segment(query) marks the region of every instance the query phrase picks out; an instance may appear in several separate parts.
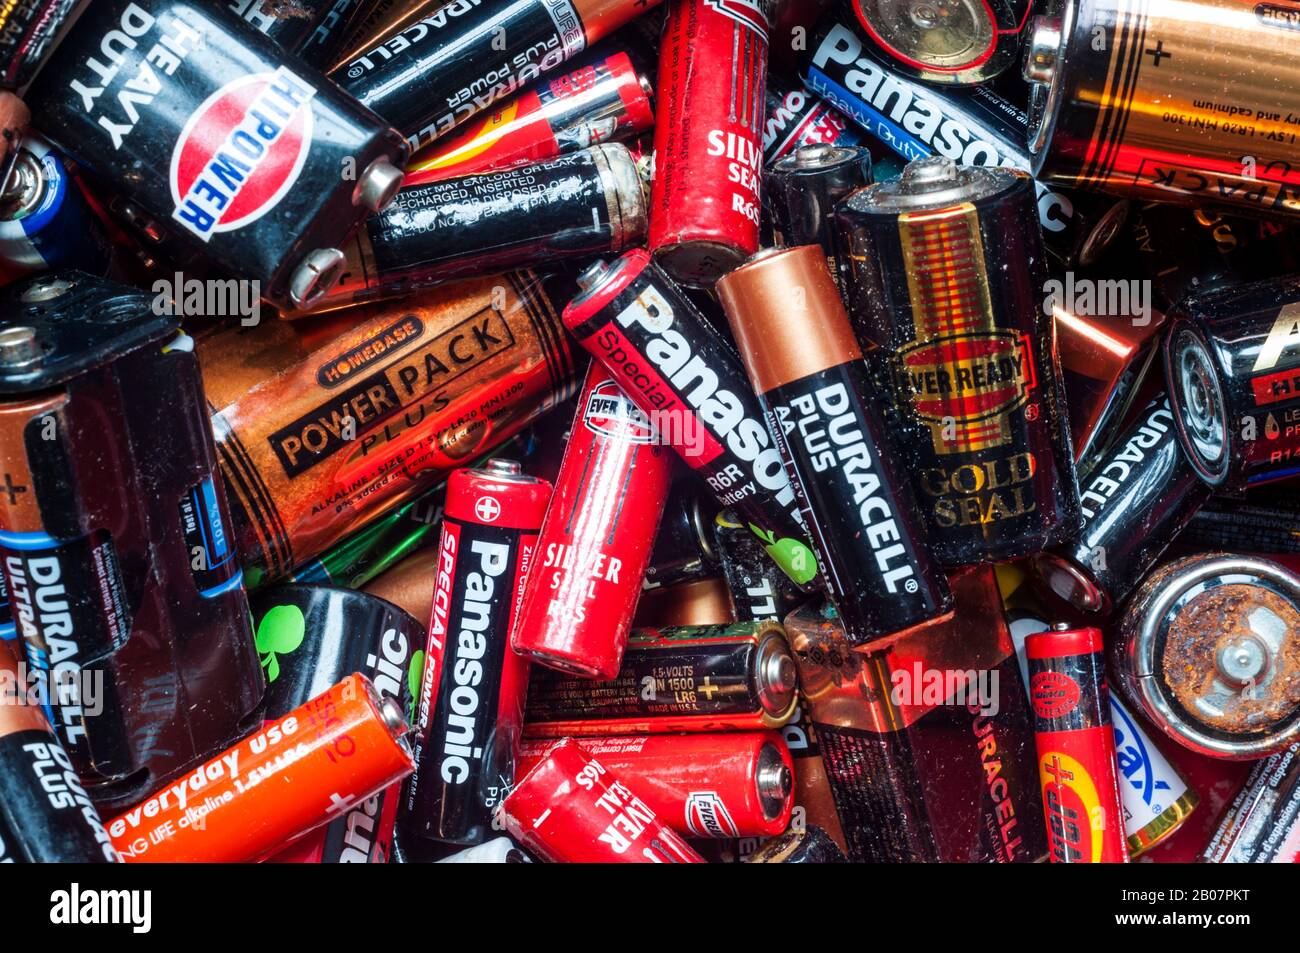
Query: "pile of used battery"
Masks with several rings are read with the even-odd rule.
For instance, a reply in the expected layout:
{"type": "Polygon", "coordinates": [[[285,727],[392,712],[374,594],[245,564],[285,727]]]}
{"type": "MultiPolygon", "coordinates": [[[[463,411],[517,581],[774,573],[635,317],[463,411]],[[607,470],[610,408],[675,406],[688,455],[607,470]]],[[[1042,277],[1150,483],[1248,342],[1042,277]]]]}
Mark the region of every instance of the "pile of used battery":
{"type": "Polygon", "coordinates": [[[1290,488],[1300,472],[1300,10],[1297,0],[512,0],[37,0],[0,10],[0,183],[0,622],[0,861],[517,861],[1295,861],[1300,847],[1300,508],[1290,488]]]}

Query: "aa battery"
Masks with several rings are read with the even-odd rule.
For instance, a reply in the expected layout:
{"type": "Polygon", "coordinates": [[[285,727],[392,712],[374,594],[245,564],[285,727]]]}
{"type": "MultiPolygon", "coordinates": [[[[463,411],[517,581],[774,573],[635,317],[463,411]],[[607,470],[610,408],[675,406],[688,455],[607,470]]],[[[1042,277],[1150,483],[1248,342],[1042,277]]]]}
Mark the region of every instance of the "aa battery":
{"type": "Polygon", "coordinates": [[[537,558],[537,539],[552,489],[547,481],[524,475],[518,462],[495,458],[480,469],[458,469],[449,480],[447,498],[415,732],[416,772],[409,783],[402,823],[411,833],[449,843],[473,845],[493,837],[492,816],[499,802],[514,781],[528,675],[528,661],[509,650],[510,631],[519,614],[526,579],[537,558]]]}
{"type": "Polygon", "coordinates": [[[1300,745],[1292,745],[1287,749],[1259,762],[1252,770],[1244,788],[1239,792],[1200,859],[1212,863],[1296,863],[1300,858],[1300,745]]]}
{"type": "Polygon", "coordinates": [[[815,244],[821,246],[828,261],[835,258],[830,224],[830,214],[835,205],[854,191],[872,183],[871,153],[864,147],[821,145],[802,146],[769,166],[766,173],[767,206],[770,210],[777,244],[790,248],[815,244]]]}
{"type": "Polygon", "coordinates": [[[703,863],[703,859],[632,790],[570,738],[551,746],[541,762],[513,788],[502,806],[502,819],[509,835],[531,853],[549,862],[590,863],[703,863]]]}
{"type": "Polygon", "coordinates": [[[1034,218],[1031,182],[1023,173],[958,165],[935,156],[910,163],[898,183],[881,183],[853,194],[834,213],[844,284],[861,336],[881,346],[871,354],[879,376],[893,391],[895,409],[888,417],[903,468],[912,473],[931,551],[947,566],[1010,559],[1038,551],[1078,531],[1080,520],[1074,463],[1051,321],[1043,312],[1041,291],[1045,284],[1043,250],[1034,218]]]}
{"type": "Polygon", "coordinates": [[[103,275],[109,268],[110,248],[102,227],[60,155],[38,136],[28,134],[18,149],[11,172],[0,193],[0,272],[24,273],[66,267],[103,275]]]}
{"type": "Polygon", "coordinates": [[[643,240],[647,227],[642,185],[636,165],[625,145],[611,143],[532,165],[404,187],[384,213],[371,217],[347,246],[343,274],[330,293],[316,298],[311,313],[412,293],[453,278],[475,276],[533,264],[619,252],[643,240]]]}
{"type": "MultiPolygon", "coordinates": [[[[777,731],[582,738],[582,749],[634,789],[661,820],[686,838],[732,838],[744,836],[773,836],[787,829],[792,808],[793,764],[788,750],[777,731]]],[[[520,765],[521,776],[541,761],[554,742],[538,739],[525,742],[520,765]]]]}
{"type": "Polygon", "coordinates": [[[807,90],[791,84],[781,75],[769,74],[767,86],[767,115],[763,133],[764,166],[767,170],[778,160],[789,155],[801,147],[821,145],[851,147],[863,145],[862,138],[843,116],[823,99],[807,90]]]}
{"type": "Polygon", "coordinates": [[[521,0],[504,5],[424,0],[400,11],[343,58],[329,74],[346,92],[406,134],[412,151],[418,150],[484,110],[536,83],[543,73],[550,72],[655,3],[638,0],[521,0]]]}
{"type": "Polygon", "coordinates": [[[1222,554],[1207,554],[1175,560],[1152,572],[1134,594],[1119,622],[1112,648],[1118,684],[1128,700],[1167,735],[1184,746],[1211,758],[1254,759],[1283,750],[1300,736],[1300,578],[1278,564],[1260,558],[1222,554]]]}
{"type": "Polygon", "coordinates": [[[208,389],[232,396],[229,405],[215,409],[212,421],[224,475],[231,492],[236,535],[244,563],[257,583],[284,576],[291,568],[323,552],[377,516],[421,493],[451,471],[493,449],[572,393],[574,365],[554,304],[566,294],[546,278],[524,273],[463,281],[402,304],[379,308],[278,373],[256,377],[256,356],[238,347],[244,333],[231,329],[199,343],[208,389]],[[228,386],[230,381],[248,381],[240,390],[228,386]]]}
{"type": "MultiPolygon", "coordinates": [[[[712,494],[706,491],[700,482],[693,479],[676,479],[670,489],[643,582],[646,591],[713,578],[719,571],[719,560],[713,528],[718,506],[712,494]]],[[[772,563],[765,553],[763,558],[772,563]]]]}
{"type": "Polygon", "coordinates": [[[28,84],[45,62],[69,28],[89,5],[89,0],[32,0],[32,2],[10,4],[0,11],[0,88],[21,90],[28,84]]]}
{"type": "Polygon", "coordinates": [[[660,56],[659,97],[655,130],[655,177],[652,190],[649,247],[659,265],[679,282],[694,287],[710,287],[717,279],[758,251],[759,247],[768,39],[774,3],[770,0],[725,4],[705,0],[670,0],[660,56]]]}
{"type": "Polygon", "coordinates": [[[807,711],[851,862],[1036,862],[1046,855],[1040,801],[1032,760],[1033,734],[1026,699],[993,573],[986,567],[971,567],[951,575],[956,608],[954,619],[907,629],[882,648],[853,647],[836,619],[810,604],[785,619],[807,711]]]}
{"type": "Polygon", "coordinates": [[[1076,630],[1061,622],[1044,633],[1027,636],[1024,644],[1030,676],[1028,688],[1033,710],[1050,860],[1054,863],[1120,863],[1128,861],[1127,844],[1121,818],[1114,737],[1110,724],[1101,630],[1089,628],[1076,630]]]}
{"type": "Polygon", "coordinates": [[[782,620],[807,598],[765,554],[760,544],[739,519],[729,511],[722,511],[715,519],[712,535],[715,541],[733,619],[740,621],[782,620]]]}
{"type": "Polygon", "coordinates": [[[33,692],[25,669],[0,641],[0,680],[5,684],[0,692],[0,863],[113,863],[120,859],[97,812],[64,750],[52,731],[40,707],[45,698],[40,690],[33,692]]]}
{"type": "Polygon", "coordinates": [[[76,272],[57,272],[11,286],[1,307],[11,320],[0,334],[0,464],[10,477],[0,501],[0,553],[8,596],[29,664],[58,686],[47,713],[81,779],[102,804],[128,803],[240,735],[255,718],[264,690],[248,619],[248,608],[192,341],[151,308],[152,295],[76,272]]]}
{"type": "Polygon", "coordinates": [[[884,427],[874,407],[877,394],[819,244],[761,253],[719,282],[718,291],[768,424],[798,492],[826,585],[851,641],[860,644],[947,614],[953,605],[946,581],[933,563],[918,530],[921,524],[909,478],[895,467],[896,453],[885,441],[884,427]]]}
{"type": "MultiPolygon", "coordinates": [[[[1130,858],[1134,858],[1172,835],[1198,805],[1199,796],[1153,742],[1140,722],[1124,705],[1116,694],[1108,691],[1107,696],[1116,752],[1120,798],[1125,832],[1130,858]]],[[[1049,630],[1049,624],[1037,618],[1023,615],[1008,622],[1027,690],[1030,682],[1028,660],[1025,651],[1025,639],[1031,634],[1049,630]]]]}
{"type": "Polygon", "coordinates": [[[1082,531],[1067,544],[1035,555],[1031,566],[1048,590],[1084,612],[1107,613],[1130,593],[1211,493],[1189,464],[1174,435],[1174,418],[1167,398],[1162,394],[1151,402],[1129,428],[1081,479],[1080,506],[1084,522],[1082,531]]]}
{"type": "Polygon", "coordinates": [[[846,863],[846,858],[833,839],[823,829],[809,824],[803,830],[792,830],[768,841],[746,859],[746,863],[790,863],[846,863]]]}
{"type": "Polygon", "coordinates": [[[1198,476],[1220,491],[1233,492],[1300,474],[1300,347],[1300,278],[1290,277],[1268,282],[1260,282],[1187,298],[1174,310],[1164,345],[1164,360],[1179,440],[1198,476]]]}
{"type": "Polygon", "coordinates": [[[510,642],[515,652],[548,666],[584,677],[610,679],[617,675],[672,476],[674,454],[662,445],[647,418],[600,365],[593,361],[582,392],[551,501],[541,530],[537,557],[510,642]]]}
{"type": "MultiPolygon", "coordinates": [[[[268,720],[279,719],[356,671],[369,679],[379,697],[394,700],[409,721],[414,717],[414,698],[418,689],[426,626],[398,607],[366,593],[325,586],[286,585],[264,590],[253,602],[257,647],[268,685],[265,715],[268,720]]],[[[274,856],[277,862],[341,863],[382,863],[388,860],[400,796],[399,784],[349,807],[344,814],[274,856]]]]}
{"type": "Polygon", "coordinates": [[[395,700],[383,700],[364,676],[353,673],[332,688],[263,728],[107,823],[114,844],[127,862],[189,862],[234,863],[259,861],[293,838],[343,814],[350,806],[383,790],[412,772],[412,754],[404,736],[410,731],[395,700]]]}
{"type": "Polygon", "coordinates": [[[804,540],[805,532],[796,495],[743,368],[732,347],[643,250],[631,251],[611,265],[598,261],[578,281],[584,290],[564,309],[563,320],[575,337],[604,365],[626,393],[645,412],[661,436],[706,482],[722,505],[731,507],[753,530],[774,560],[800,585],[810,583],[817,574],[816,561],[804,540]]]}
{"type": "Polygon", "coordinates": [[[770,621],[725,625],[639,630],[632,634],[617,678],[602,682],[567,677],[558,672],[537,670],[529,687],[525,732],[531,737],[599,736],[687,731],[756,730],[779,727],[792,717],[797,703],[796,672],[781,626],[770,621]]]}
{"type": "Polygon", "coordinates": [[[355,0],[239,0],[224,0],[231,12],[276,43],[282,49],[296,55],[315,69],[323,70],[330,66],[340,49],[348,22],[364,4],[355,0]]]}
{"type": "Polygon", "coordinates": [[[1029,145],[1035,156],[1034,175],[1053,183],[1189,204],[1211,201],[1258,213],[1300,215],[1300,180],[1295,169],[1295,149],[1300,137],[1292,120],[1300,110],[1300,64],[1296,61],[1292,11],[1244,0],[1198,0],[1188,3],[1159,0],[1138,6],[1112,0],[1057,0],[1045,15],[1033,18],[1023,73],[1033,84],[1029,145]],[[1251,81],[1242,83],[1243,64],[1248,64],[1251,81]]]}
{"type": "Polygon", "coordinates": [[[260,295],[273,302],[303,307],[338,279],[344,239],[367,215],[386,206],[399,186],[406,149],[398,136],[373,115],[223,8],[209,9],[181,0],[100,0],[89,7],[66,36],[26,97],[43,133],[105,179],[173,242],[175,251],[208,260],[239,277],[260,282],[260,295]],[[144,95],[129,84],[135,76],[153,76],[159,88],[144,95]],[[100,63],[106,36],[117,44],[111,69],[100,63]]]}
{"type": "Polygon", "coordinates": [[[427,154],[419,155],[408,165],[404,182],[408,186],[539,162],[607,142],[633,138],[649,130],[655,123],[648,79],[638,74],[627,54],[620,52],[546,83],[540,89],[524,91],[490,115],[448,138],[427,154]]]}

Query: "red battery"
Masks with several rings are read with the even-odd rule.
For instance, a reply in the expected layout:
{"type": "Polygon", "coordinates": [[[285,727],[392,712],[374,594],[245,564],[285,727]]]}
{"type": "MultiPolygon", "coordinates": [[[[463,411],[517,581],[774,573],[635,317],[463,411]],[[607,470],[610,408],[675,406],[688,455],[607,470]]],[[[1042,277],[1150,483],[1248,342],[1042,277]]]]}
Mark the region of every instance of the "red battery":
{"type": "Polygon", "coordinates": [[[1028,636],[1025,645],[1030,675],[1029,689],[1033,711],[1050,861],[1054,863],[1127,863],[1128,853],[1118,783],[1116,752],[1105,672],[1102,632],[1095,628],[1074,629],[1060,622],[1049,631],[1028,636]]]}
{"type": "Polygon", "coordinates": [[[410,730],[395,699],[382,699],[367,678],[355,673],[282,718],[267,725],[108,823],[108,833],[124,860],[138,862],[252,862],[280,849],[287,841],[329,821],[409,774],[414,766],[405,736],[410,730]]]}
{"type": "Polygon", "coordinates": [[[768,44],[772,6],[771,0],[671,0],[661,48],[655,140],[656,151],[649,246],[658,263],[680,283],[705,288],[758,251],[759,241],[768,44]]]}
{"type": "Polygon", "coordinates": [[[664,824],[642,799],[573,740],[567,738],[550,748],[541,762],[516,785],[502,805],[502,816],[507,833],[529,852],[549,862],[590,863],[701,863],[705,861],[673,830],[664,824]]]}
{"type": "MultiPolygon", "coordinates": [[[[793,763],[789,749],[777,731],[682,735],[648,735],[584,738],[581,743],[585,751],[635,790],[659,817],[684,836],[704,838],[767,837],[783,833],[789,825],[793,806],[793,763]]],[[[524,744],[518,771],[521,776],[542,761],[553,742],[532,739],[524,744]]]]}
{"type": "Polygon", "coordinates": [[[591,363],[552,498],[542,526],[537,567],[526,589],[522,610],[510,640],[515,651],[551,667],[585,677],[609,679],[617,675],[671,481],[674,453],[660,444],[647,416],[631,401],[598,362],[591,363]]]}
{"type": "Polygon", "coordinates": [[[473,124],[408,164],[404,185],[412,185],[539,162],[604,142],[632,138],[649,130],[655,122],[648,79],[638,74],[626,53],[619,53],[548,82],[543,88],[524,92],[482,121],[473,124]]]}

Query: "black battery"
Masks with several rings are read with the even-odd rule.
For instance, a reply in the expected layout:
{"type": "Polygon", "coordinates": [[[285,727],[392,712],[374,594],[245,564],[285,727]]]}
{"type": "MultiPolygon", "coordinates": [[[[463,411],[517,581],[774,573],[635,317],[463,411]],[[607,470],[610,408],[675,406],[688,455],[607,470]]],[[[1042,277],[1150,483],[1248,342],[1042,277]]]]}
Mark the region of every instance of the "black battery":
{"type": "Polygon", "coordinates": [[[1209,863],[1293,863],[1300,852],[1300,742],[1257,763],[1223,817],[1215,833],[1199,859],[1209,863]]]}
{"type": "Polygon", "coordinates": [[[833,241],[829,224],[831,211],[845,197],[872,182],[872,164],[870,151],[860,146],[818,145],[801,146],[766,169],[764,183],[765,195],[771,215],[776,244],[790,248],[814,244],[822,246],[829,261],[834,259],[833,241]]]}
{"type": "Polygon", "coordinates": [[[342,243],[363,218],[387,205],[397,190],[406,153],[401,138],[374,115],[224,8],[205,9],[181,0],[97,0],[68,33],[26,96],[39,129],[128,199],[148,228],[170,237],[173,258],[207,260],[240,278],[257,281],[259,295],[276,303],[305,304],[337,281],[343,261],[342,243]],[[114,56],[103,62],[110,43],[114,56]]]}
{"type": "Polygon", "coordinates": [[[638,733],[778,728],[793,716],[797,701],[795,666],[780,624],[768,621],[641,630],[632,632],[618,677],[603,682],[577,678],[550,669],[535,670],[528,691],[525,734],[532,737],[596,736],[638,733]]]}
{"type": "Polygon", "coordinates": [[[387,210],[369,219],[346,247],[347,263],[341,281],[313,304],[314,311],[407,294],[446,280],[502,271],[521,266],[615,253],[645,240],[648,216],[637,166],[625,145],[610,143],[531,165],[403,187],[387,210]]]}
{"type": "Polygon", "coordinates": [[[40,706],[42,698],[39,692],[34,692],[16,660],[4,643],[0,643],[0,677],[5,683],[0,695],[0,863],[106,863],[120,859],[90,798],[74,770],[70,759],[49,727],[40,706]]]}
{"type": "Polygon", "coordinates": [[[895,398],[885,409],[903,470],[912,473],[930,547],[942,564],[958,565],[1020,557],[1071,537],[1081,525],[1074,463],[1052,321],[1043,311],[1044,255],[1034,217],[1032,181],[1021,172],[960,166],[935,156],[910,163],[898,183],[882,183],[860,191],[840,205],[834,216],[844,288],[861,337],[879,345],[866,356],[895,398]]]}
{"type": "Polygon", "coordinates": [[[59,272],[13,285],[0,305],[12,319],[0,335],[0,463],[8,478],[0,502],[0,555],[13,613],[29,666],[46,673],[61,687],[50,711],[52,723],[82,779],[98,802],[117,805],[131,801],[227,746],[257,720],[264,690],[222,483],[218,478],[207,406],[192,341],[151,308],[153,296],[77,272],[59,272]]]}
{"type": "Polygon", "coordinates": [[[341,48],[347,24],[364,4],[359,0],[219,0],[232,12],[274,41],[282,49],[296,55],[315,69],[324,70],[330,67],[341,48]]]}
{"type": "Polygon", "coordinates": [[[684,476],[675,480],[670,490],[643,582],[643,589],[647,590],[710,578],[717,574],[719,564],[714,529],[714,519],[719,511],[718,505],[696,480],[684,476]]]}
{"type": "Polygon", "coordinates": [[[1180,443],[1199,476],[1219,491],[1231,493],[1300,474],[1300,277],[1289,277],[1210,292],[1184,299],[1172,315],[1164,346],[1164,363],[1180,443]]]}
{"type": "Polygon", "coordinates": [[[801,605],[807,598],[767,556],[758,541],[733,512],[725,510],[716,515],[712,533],[735,618],[740,621],[782,620],[801,605]]]}
{"type": "Polygon", "coordinates": [[[1290,487],[1285,484],[1279,484],[1289,499],[1257,499],[1257,494],[1251,494],[1244,499],[1225,496],[1211,497],[1192,517],[1179,537],[1179,543],[1196,549],[1267,554],[1300,555],[1300,508],[1290,487]]]}
{"type": "Polygon", "coordinates": [[[779,863],[783,864],[810,863],[847,863],[846,858],[834,841],[824,830],[812,824],[800,829],[792,830],[769,840],[747,858],[745,863],[779,863]]]}
{"type": "Polygon", "coordinates": [[[79,15],[89,6],[90,0],[29,0],[21,3],[6,3],[0,10],[0,89],[22,90],[33,78],[79,15]]]}
{"type": "Polygon", "coordinates": [[[1211,493],[1189,464],[1175,438],[1173,414],[1165,394],[1153,400],[1117,440],[1080,479],[1080,507],[1085,522],[1082,531],[1067,544],[1033,556],[1033,570],[1047,589],[1085,612],[1107,613],[1128,595],[1211,493]]]}

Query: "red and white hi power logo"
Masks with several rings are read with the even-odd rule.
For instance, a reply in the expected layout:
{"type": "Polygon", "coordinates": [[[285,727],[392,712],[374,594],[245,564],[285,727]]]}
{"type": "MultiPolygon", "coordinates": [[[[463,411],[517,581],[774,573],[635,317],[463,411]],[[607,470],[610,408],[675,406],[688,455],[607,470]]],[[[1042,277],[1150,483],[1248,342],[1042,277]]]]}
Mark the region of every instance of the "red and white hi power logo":
{"type": "Polygon", "coordinates": [[[175,208],[172,217],[205,242],[215,234],[241,229],[272,211],[294,185],[312,148],[313,126],[311,103],[317,90],[283,66],[275,72],[250,75],[231,82],[212,94],[194,113],[182,131],[173,152],[169,179],[175,208]]]}
{"type": "Polygon", "coordinates": [[[614,380],[608,379],[596,385],[591,391],[583,418],[584,425],[594,433],[624,439],[631,443],[642,444],[656,443],[656,433],[649,419],[625,394],[614,380]]]}
{"type": "Polygon", "coordinates": [[[707,6],[732,19],[748,27],[765,38],[770,33],[770,25],[763,0],[704,0],[707,6]]]}

